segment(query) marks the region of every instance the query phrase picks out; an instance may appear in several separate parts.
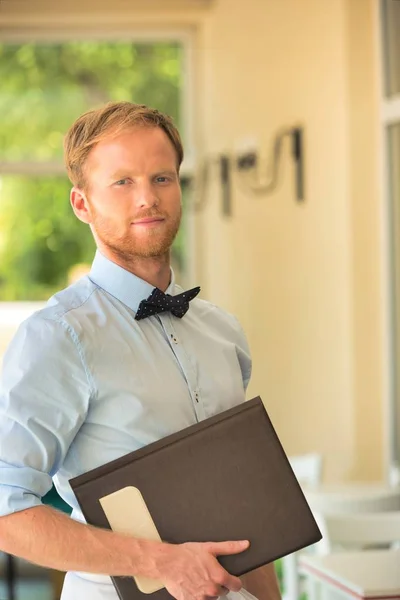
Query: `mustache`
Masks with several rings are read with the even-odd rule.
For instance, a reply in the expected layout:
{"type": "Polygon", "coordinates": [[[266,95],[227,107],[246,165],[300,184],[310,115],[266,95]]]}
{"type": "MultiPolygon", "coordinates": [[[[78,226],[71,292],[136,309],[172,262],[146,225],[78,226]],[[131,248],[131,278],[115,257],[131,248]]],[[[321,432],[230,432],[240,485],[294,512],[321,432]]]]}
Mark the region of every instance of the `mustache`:
{"type": "Polygon", "coordinates": [[[131,220],[133,221],[142,219],[161,218],[166,218],[165,214],[157,210],[152,209],[154,210],[149,210],[143,211],[139,214],[136,214],[131,220]]]}

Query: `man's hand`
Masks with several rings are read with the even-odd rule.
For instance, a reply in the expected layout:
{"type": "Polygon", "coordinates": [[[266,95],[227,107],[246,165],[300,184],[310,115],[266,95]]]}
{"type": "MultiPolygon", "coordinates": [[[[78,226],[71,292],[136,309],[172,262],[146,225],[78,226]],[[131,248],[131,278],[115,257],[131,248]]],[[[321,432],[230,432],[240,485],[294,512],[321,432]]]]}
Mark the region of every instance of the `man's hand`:
{"type": "Polygon", "coordinates": [[[230,591],[239,591],[242,586],[240,578],[231,575],[221,566],[216,557],[220,555],[227,555],[240,553],[249,547],[249,541],[230,541],[226,542],[188,543],[177,545],[165,545],[164,550],[159,556],[157,562],[158,578],[162,580],[168,592],[178,600],[205,600],[225,595],[230,591]]]}
{"type": "Polygon", "coordinates": [[[0,549],[45,567],[63,571],[79,571],[125,577],[138,575],[160,580],[170,593],[178,600],[204,600],[241,589],[242,585],[240,579],[229,574],[218,562],[216,556],[240,553],[249,547],[248,541],[172,544],[151,540],[142,539],[77,522],[66,515],[47,506],[37,506],[26,510],[0,517],[0,549]]]}

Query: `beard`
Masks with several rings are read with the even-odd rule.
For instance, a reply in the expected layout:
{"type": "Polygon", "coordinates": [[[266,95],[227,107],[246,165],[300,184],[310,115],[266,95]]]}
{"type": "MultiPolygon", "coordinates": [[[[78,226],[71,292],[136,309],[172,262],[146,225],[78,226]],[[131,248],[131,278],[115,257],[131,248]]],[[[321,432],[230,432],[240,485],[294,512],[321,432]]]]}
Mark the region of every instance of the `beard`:
{"type": "Polygon", "coordinates": [[[159,217],[165,219],[160,225],[140,232],[140,235],[135,235],[135,225],[128,223],[123,230],[116,231],[116,227],[114,223],[100,215],[94,214],[91,226],[95,239],[126,263],[136,259],[154,259],[162,257],[168,254],[179,229],[182,212],[181,206],[176,214],[172,216],[153,210],[142,213],[138,218],[146,218],[159,217]]]}

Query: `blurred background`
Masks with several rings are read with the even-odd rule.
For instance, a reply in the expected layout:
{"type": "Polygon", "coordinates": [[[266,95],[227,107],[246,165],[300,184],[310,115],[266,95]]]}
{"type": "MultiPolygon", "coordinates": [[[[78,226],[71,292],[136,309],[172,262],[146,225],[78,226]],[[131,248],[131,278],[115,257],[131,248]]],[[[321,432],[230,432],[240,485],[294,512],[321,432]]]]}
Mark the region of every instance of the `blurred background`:
{"type": "MultiPolygon", "coordinates": [[[[317,454],[323,462],[321,481],[327,484],[363,483],[399,484],[400,431],[400,0],[246,0],[68,0],[1,0],[0,9],[0,349],[2,355],[18,323],[56,291],[88,271],[95,249],[89,230],[74,217],[69,205],[69,183],[62,163],[62,139],[76,116],[109,100],[128,100],[153,106],[172,116],[182,132],[186,153],[182,173],[185,219],[173,252],[173,266],[183,286],[201,284],[203,296],[237,315],[246,331],[253,354],[254,370],[248,396],[261,395],[288,455],[317,454]]],[[[39,597],[46,600],[49,587],[39,597]]]]}

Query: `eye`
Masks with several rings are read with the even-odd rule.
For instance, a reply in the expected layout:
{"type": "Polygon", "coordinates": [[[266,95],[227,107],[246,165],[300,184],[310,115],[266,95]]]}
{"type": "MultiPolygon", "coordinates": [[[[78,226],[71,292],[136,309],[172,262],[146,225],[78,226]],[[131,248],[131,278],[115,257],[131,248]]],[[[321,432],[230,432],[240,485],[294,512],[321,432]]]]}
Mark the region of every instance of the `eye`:
{"type": "Polygon", "coordinates": [[[168,183],[170,180],[170,178],[166,176],[157,176],[155,180],[156,180],[156,183],[165,184],[163,183],[168,183]]]}
{"type": "Polygon", "coordinates": [[[119,186],[120,186],[120,187],[125,185],[129,183],[129,180],[125,178],[125,179],[118,180],[114,185],[119,186]]]}

